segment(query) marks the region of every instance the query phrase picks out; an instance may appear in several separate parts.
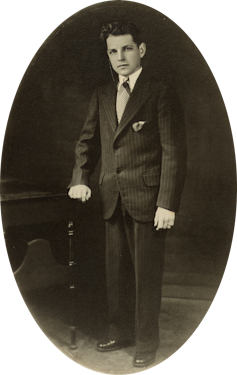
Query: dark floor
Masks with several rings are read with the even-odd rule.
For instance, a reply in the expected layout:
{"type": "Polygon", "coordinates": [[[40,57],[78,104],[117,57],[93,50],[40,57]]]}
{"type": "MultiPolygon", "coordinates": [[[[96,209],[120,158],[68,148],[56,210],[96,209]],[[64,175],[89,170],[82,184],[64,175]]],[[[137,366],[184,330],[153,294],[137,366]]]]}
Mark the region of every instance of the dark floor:
{"type": "MultiPolygon", "coordinates": [[[[70,349],[70,314],[71,310],[69,290],[68,268],[57,263],[53,257],[48,242],[43,240],[37,240],[29,244],[29,248],[23,264],[14,274],[14,278],[29,311],[39,328],[47,338],[63,355],[75,363],[85,368],[101,374],[133,374],[147,370],[133,367],[134,346],[110,353],[103,353],[96,351],[96,344],[105,334],[107,325],[106,288],[104,273],[101,261],[94,261],[95,257],[89,257],[83,260],[77,268],[76,289],[76,297],[77,350],[70,349]]],[[[195,252],[195,245],[186,255],[181,251],[173,252],[171,238],[166,254],[166,269],[164,275],[162,294],[162,306],[160,318],[160,335],[161,343],[156,357],[156,361],[151,367],[161,364],[178,351],[189,339],[197,329],[205,317],[215,297],[222,280],[224,263],[222,258],[217,256],[211,257],[207,251],[206,255],[200,251],[200,247],[195,252]]],[[[193,349],[196,361],[200,361],[206,351],[202,348],[205,343],[201,339],[197,350],[193,349]]],[[[41,360],[45,359],[46,350],[41,347],[40,352],[35,352],[41,356],[41,360]]],[[[218,337],[217,342],[219,347],[220,326],[221,319],[215,331],[218,337]]],[[[211,333],[208,329],[206,341],[210,340],[211,333]]],[[[223,315],[223,311],[218,307],[218,315],[223,315]]],[[[228,332],[224,326],[224,333],[228,332]]],[[[206,354],[210,356],[209,349],[206,354]]],[[[24,328],[24,334],[28,331],[24,328]]],[[[33,338],[33,347],[35,342],[33,338]]]]}
{"type": "MultiPolygon", "coordinates": [[[[70,340],[69,321],[70,323],[69,305],[70,301],[67,289],[63,286],[54,286],[51,287],[29,291],[23,295],[29,309],[40,327],[46,335],[53,343],[57,347],[67,356],[87,368],[104,373],[127,374],[142,371],[133,367],[132,362],[135,351],[135,347],[131,346],[118,351],[107,353],[102,353],[95,350],[96,342],[102,338],[106,329],[106,308],[103,304],[103,296],[97,295],[89,288],[78,289],[77,308],[77,350],[70,349],[70,340]]],[[[162,303],[162,309],[160,318],[161,336],[161,344],[157,354],[155,365],[159,364],[170,356],[183,345],[195,330],[203,318],[211,303],[211,301],[172,298],[163,298],[162,303]]]]}

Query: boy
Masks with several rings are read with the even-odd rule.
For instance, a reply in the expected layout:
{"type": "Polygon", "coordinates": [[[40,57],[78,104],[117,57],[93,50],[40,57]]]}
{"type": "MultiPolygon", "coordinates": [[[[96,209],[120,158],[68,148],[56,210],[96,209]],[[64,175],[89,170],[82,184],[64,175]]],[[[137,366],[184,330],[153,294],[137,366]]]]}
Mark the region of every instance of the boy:
{"type": "Polygon", "coordinates": [[[126,345],[133,331],[127,333],[127,321],[132,314],[135,318],[135,331],[136,353],[133,364],[137,367],[146,367],[154,362],[159,343],[159,332],[158,319],[160,308],[166,232],[174,225],[175,215],[178,209],[185,176],[185,156],[182,109],[174,91],[153,79],[142,68],[141,62],[146,52],[146,44],[140,39],[137,27],[130,23],[113,22],[102,27],[101,37],[106,43],[108,56],[113,69],[118,75],[118,80],[95,90],[90,104],[89,113],[76,148],[76,160],[69,192],[69,197],[86,202],[90,197],[89,178],[101,156],[102,164],[99,182],[100,186],[106,230],[106,271],[109,308],[110,336],[106,341],[98,343],[97,349],[101,351],[117,350],[126,345]],[[126,296],[127,286],[131,284],[127,277],[135,279],[135,307],[133,311],[129,303],[133,296],[126,296]],[[128,257],[132,260],[133,272],[127,271],[128,257]]]}

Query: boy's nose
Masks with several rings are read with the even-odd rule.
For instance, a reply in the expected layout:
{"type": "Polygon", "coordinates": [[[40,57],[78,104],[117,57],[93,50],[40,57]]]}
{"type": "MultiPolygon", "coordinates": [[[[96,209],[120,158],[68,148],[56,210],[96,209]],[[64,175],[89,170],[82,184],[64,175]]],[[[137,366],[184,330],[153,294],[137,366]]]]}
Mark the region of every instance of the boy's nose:
{"type": "Polygon", "coordinates": [[[118,54],[118,60],[120,61],[124,59],[124,56],[123,51],[119,51],[118,54]]]}

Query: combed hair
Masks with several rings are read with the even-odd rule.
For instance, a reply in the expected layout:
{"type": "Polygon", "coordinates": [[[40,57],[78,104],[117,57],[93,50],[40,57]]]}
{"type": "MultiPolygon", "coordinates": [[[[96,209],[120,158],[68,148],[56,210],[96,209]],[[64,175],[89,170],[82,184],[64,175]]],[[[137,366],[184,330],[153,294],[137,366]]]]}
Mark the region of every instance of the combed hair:
{"type": "Polygon", "coordinates": [[[113,23],[104,24],[101,29],[100,38],[102,40],[106,42],[107,38],[111,35],[117,36],[121,35],[125,35],[129,34],[133,36],[133,41],[139,46],[142,42],[142,41],[139,35],[139,30],[136,25],[132,23],[122,22],[111,22],[113,23]]]}

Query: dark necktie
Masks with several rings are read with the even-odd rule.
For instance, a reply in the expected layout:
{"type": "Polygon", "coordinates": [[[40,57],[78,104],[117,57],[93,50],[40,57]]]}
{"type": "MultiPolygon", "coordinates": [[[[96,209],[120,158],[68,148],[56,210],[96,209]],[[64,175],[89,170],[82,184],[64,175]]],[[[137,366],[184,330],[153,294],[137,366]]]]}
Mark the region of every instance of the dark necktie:
{"type": "Polygon", "coordinates": [[[128,84],[129,79],[127,79],[120,87],[120,88],[117,94],[116,108],[117,114],[118,123],[120,123],[121,119],[128,101],[130,97],[130,92],[131,94],[129,83],[128,84]]]}

